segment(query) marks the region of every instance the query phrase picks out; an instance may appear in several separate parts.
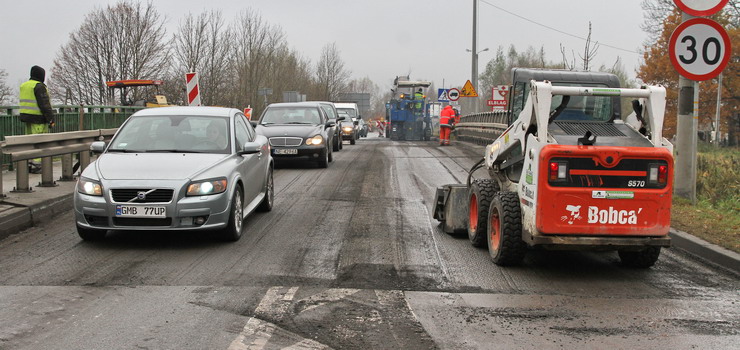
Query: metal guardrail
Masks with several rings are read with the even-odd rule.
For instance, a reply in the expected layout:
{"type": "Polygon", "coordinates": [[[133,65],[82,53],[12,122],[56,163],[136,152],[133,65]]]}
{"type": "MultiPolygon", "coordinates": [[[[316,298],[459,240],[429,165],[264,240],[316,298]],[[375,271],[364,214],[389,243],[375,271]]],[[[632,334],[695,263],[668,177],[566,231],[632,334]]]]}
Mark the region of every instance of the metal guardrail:
{"type": "MultiPolygon", "coordinates": [[[[73,131],[90,130],[117,128],[133,113],[144,108],[140,106],[115,106],[93,105],[88,106],[72,105],[54,105],[53,107],[56,125],[50,129],[50,133],[56,133],[73,131]]],[[[18,119],[20,106],[0,106],[0,141],[4,140],[6,136],[25,135],[25,124],[18,119]]],[[[0,158],[0,164],[9,164],[11,161],[6,155],[0,158]]]]}
{"type": "MultiPolygon", "coordinates": [[[[100,140],[110,140],[115,133],[117,129],[99,129],[91,130],[18,136],[7,136],[4,141],[0,143],[0,153],[9,156],[16,166],[16,186],[13,192],[32,192],[29,183],[28,160],[42,157],[41,170],[42,180],[39,187],[48,187],[56,185],[53,175],[52,157],[62,156],[62,175],[58,181],[73,181],[73,153],[79,153],[80,168],[84,169],[90,162],[90,156],[89,147],[92,142],[100,140]]],[[[2,172],[0,172],[0,196],[4,193],[2,186],[2,172]]]]}
{"type": "Polygon", "coordinates": [[[460,122],[455,127],[458,139],[482,145],[490,144],[508,128],[508,111],[493,111],[491,112],[484,112],[466,115],[461,117],[460,122]]]}

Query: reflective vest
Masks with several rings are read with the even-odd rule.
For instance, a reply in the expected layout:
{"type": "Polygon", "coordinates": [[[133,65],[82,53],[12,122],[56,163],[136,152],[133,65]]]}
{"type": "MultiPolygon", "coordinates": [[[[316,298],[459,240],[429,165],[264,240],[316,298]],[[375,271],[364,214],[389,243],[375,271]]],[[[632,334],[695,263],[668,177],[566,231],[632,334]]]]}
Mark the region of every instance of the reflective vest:
{"type": "Polygon", "coordinates": [[[34,91],[36,85],[41,82],[34,80],[30,80],[20,85],[20,94],[19,98],[20,102],[20,114],[43,115],[38,105],[34,91]]]}
{"type": "Polygon", "coordinates": [[[420,101],[424,99],[424,95],[422,93],[416,92],[414,96],[415,101],[416,100],[419,100],[419,102],[416,102],[415,107],[416,109],[420,109],[422,106],[422,102],[420,101]]]}

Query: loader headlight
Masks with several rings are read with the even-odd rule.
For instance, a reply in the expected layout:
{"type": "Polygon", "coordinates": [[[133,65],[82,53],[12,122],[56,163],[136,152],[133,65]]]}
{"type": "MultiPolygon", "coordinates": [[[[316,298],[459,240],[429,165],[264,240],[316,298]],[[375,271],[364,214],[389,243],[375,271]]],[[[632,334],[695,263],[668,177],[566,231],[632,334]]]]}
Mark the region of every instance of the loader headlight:
{"type": "Polygon", "coordinates": [[[321,135],[317,135],[306,139],[306,145],[315,146],[321,145],[324,141],[323,137],[321,135]]]}

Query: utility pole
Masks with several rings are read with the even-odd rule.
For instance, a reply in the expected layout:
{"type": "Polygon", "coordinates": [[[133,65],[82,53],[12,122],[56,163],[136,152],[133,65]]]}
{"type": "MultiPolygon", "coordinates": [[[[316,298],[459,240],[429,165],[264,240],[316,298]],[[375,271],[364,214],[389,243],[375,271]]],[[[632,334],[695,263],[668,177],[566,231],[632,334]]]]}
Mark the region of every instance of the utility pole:
{"type": "MultiPolygon", "coordinates": [[[[472,42],[472,65],[471,82],[476,91],[478,91],[478,63],[477,40],[477,14],[478,0],[473,0],[473,19],[472,42]]],[[[474,106],[474,110],[476,113],[479,112],[479,105],[476,97],[475,99],[474,106]]]]}
{"type": "MultiPolygon", "coordinates": [[[[679,85],[678,108],[676,142],[676,153],[674,177],[674,195],[689,199],[694,203],[696,202],[697,133],[698,117],[698,84],[680,75],[679,78],[679,85]]],[[[682,23],[694,17],[683,12],[682,17],[682,23]]]]}

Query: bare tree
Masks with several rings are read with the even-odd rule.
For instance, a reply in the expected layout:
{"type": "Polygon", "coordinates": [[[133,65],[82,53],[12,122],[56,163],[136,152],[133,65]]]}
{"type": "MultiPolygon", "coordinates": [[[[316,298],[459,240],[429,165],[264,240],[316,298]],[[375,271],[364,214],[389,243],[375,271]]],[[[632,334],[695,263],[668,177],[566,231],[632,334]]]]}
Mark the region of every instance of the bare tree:
{"type": "Polygon", "coordinates": [[[7,81],[8,73],[4,69],[0,69],[0,106],[10,102],[13,95],[13,89],[7,85],[7,81]]]}
{"type": "Polygon", "coordinates": [[[199,72],[199,86],[201,94],[201,99],[204,105],[227,105],[228,97],[223,88],[227,82],[226,77],[228,76],[230,55],[229,44],[231,33],[227,28],[220,12],[216,11],[209,11],[196,16],[189,14],[181,21],[177,32],[173,38],[174,73],[171,84],[177,86],[177,91],[182,90],[185,72],[199,72]]]}
{"type": "Polygon", "coordinates": [[[349,78],[350,72],[344,69],[344,63],[341,58],[335,43],[331,43],[324,46],[319,60],[316,67],[317,84],[320,96],[319,97],[330,101],[338,98],[339,93],[345,89],[347,79],[349,78]]]}
{"type": "Polygon", "coordinates": [[[267,84],[274,88],[274,92],[293,91],[297,91],[309,95],[309,98],[313,98],[313,86],[314,84],[311,63],[308,59],[301,57],[297,52],[291,51],[286,46],[278,50],[272,63],[272,69],[270,69],[270,74],[267,78],[267,84]]]}
{"type": "MultiPolygon", "coordinates": [[[[73,103],[100,104],[111,102],[110,95],[106,88],[105,80],[161,78],[165,73],[170,54],[169,44],[165,39],[164,19],[155,9],[152,3],[143,5],[139,2],[122,0],[115,4],[101,9],[95,9],[86,16],[81,26],[71,34],[68,43],[62,46],[52,68],[51,90],[53,95],[64,96],[69,92],[73,103]]],[[[136,99],[142,96],[132,95],[136,99]]]]}
{"type": "Polygon", "coordinates": [[[584,54],[580,57],[583,63],[583,71],[590,71],[590,64],[596,55],[598,51],[599,46],[598,42],[593,43],[591,40],[592,30],[592,25],[589,20],[589,26],[588,35],[586,39],[586,43],[584,47],[584,54]]]}
{"type": "Polygon", "coordinates": [[[233,83],[232,90],[233,94],[230,100],[231,105],[238,106],[252,105],[256,114],[264,107],[264,98],[257,93],[260,88],[273,88],[262,84],[267,83],[267,78],[275,57],[280,52],[287,46],[282,29],[278,26],[267,24],[255,10],[247,9],[239,15],[232,25],[234,55],[232,62],[232,68],[236,79],[233,83]]]}

